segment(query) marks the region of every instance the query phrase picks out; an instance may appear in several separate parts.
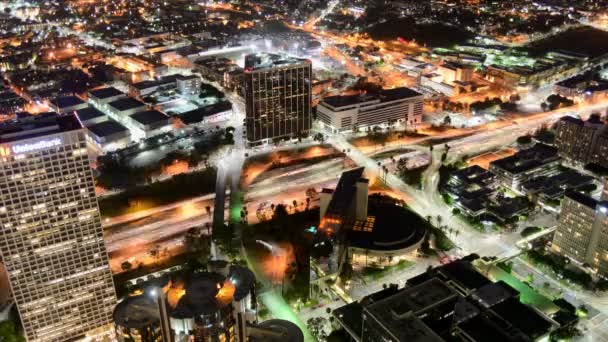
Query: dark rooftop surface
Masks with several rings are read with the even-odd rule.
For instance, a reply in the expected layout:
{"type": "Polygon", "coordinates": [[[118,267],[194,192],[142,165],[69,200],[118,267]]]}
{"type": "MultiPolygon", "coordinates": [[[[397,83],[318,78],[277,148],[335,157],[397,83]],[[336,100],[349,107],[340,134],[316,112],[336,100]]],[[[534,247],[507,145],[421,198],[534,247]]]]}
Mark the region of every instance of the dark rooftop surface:
{"type": "Polygon", "coordinates": [[[535,340],[540,337],[551,327],[551,323],[538,314],[530,307],[521,303],[517,298],[511,298],[492,306],[492,310],[503,319],[509,322],[512,326],[516,327],[533,340],[535,340]]]}
{"type": "Polygon", "coordinates": [[[142,124],[147,126],[149,125],[153,125],[157,123],[161,124],[166,122],[170,118],[165,114],[156,110],[148,110],[146,111],[142,111],[133,114],[129,116],[134,120],[142,124]]]}
{"type": "Polygon", "coordinates": [[[311,64],[310,60],[298,58],[293,57],[285,55],[264,53],[256,53],[256,54],[245,55],[245,71],[248,72],[263,69],[286,66],[305,63],[309,65],[311,64]]]}
{"type": "Polygon", "coordinates": [[[106,121],[89,126],[87,129],[97,137],[104,137],[123,132],[128,131],[128,129],[119,123],[111,119],[106,121]]]}
{"type": "Polygon", "coordinates": [[[158,306],[148,294],[140,294],[142,295],[127,297],[115,307],[113,314],[114,321],[117,325],[131,329],[137,329],[142,328],[154,323],[158,324],[160,320],[160,314],[158,306]]]}
{"type": "Polygon", "coordinates": [[[420,96],[421,94],[415,91],[405,87],[398,88],[381,90],[378,94],[344,95],[330,96],[323,99],[323,103],[324,103],[336,108],[366,103],[371,101],[388,102],[420,96]]]}
{"type": "Polygon", "coordinates": [[[179,118],[181,119],[183,123],[188,125],[198,123],[204,120],[205,117],[211,116],[232,109],[232,104],[227,101],[223,101],[212,105],[207,106],[190,111],[179,114],[179,118]]]}
{"type": "Polygon", "coordinates": [[[300,328],[295,324],[291,322],[286,320],[276,319],[271,319],[260,323],[256,326],[263,329],[267,329],[280,334],[279,336],[266,336],[262,339],[255,339],[250,336],[249,341],[271,342],[304,342],[304,336],[300,328]]]}
{"type": "Polygon", "coordinates": [[[105,114],[93,107],[89,107],[84,109],[78,110],[76,112],[77,115],[81,121],[86,121],[100,117],[106,116],[105,115],[105,114]]]}
{"type": "Polygon", "coordinates": [[[441,281],[435,278],[433,278],[421,284],[404,289],[395,295],[367,306],[363,309],[372,315],[383,324],[390,334],[396,337],[398,341],[444,341],[434,332],[418,318],[434,307],[437,303],[457,299],[458,293],[441,281]]]}
{"type": "Polygon", "coordinates": [[[146,89],[152,87],[170,84],[175,83],[177,78],[178,78],[178,75],[169,75],[171,76],[166,76],[159,79],[141,81],[133,84],[132,86],[137,89],[139,90],[146,89]]]}
{"type": "Polygon", "coordinates": [[[102,99],[108,98],[120,95],[125,95],[124,93],[117,89],[113,87],[105,87],[107,88],[103,88],[89,91],[90,95],[92,95],[97,98],[102,99]]]}
{"type": "Polygon", "coordinates": [[[403,207],[387,203],[375,203],[371,200],[368,206],[368,221],[357,221],[348,233],[349,242],[351,246],[365,249],[386,251],[404,249],[415,245],[423,240],[427,230],[426,228],[428,224],[420,217],[416,214],[403,207]]]}
{"type": "Polygon", "coordinates": [[[581,193],[573,191],[567,191],[565,195],[565,196],[569,198],[590,208],[596,208],[599,202],[594,199],[591,197],[581,193]]]}
{"type": "Polygon", "coordinates": [[[334,216],[346,216],[352,205],[355,198],[356,190],[356,182],[363,177],[364,167],[360,167],[343,173],[342,174],[336,187],[332,198],[327,208],[326,215],[334,216]]]}
{"type": "Polygon", "coordinates": [[[364,326],[369,336],[376,336],[377,340],[388,339],[397,342],[424,341],[459,341],[463,340],[479,342],[493,341],[518,342],[530,342],[538,339],[550,331],[554,325],[542,314],[520,302],[518,291],[506,283],[501,281],[494,283],[477,271],[470,261],[475,259],[472,255],[445,265],[436,267],[407,281],[406,286],[393,294],[370,302],[367,296],[359,303],[352,303],[334,310],[333,314],[350,334],[360,338],[364,326]]]}
{"type": "Polygon", "coordinates": [[[85,103],[81,99],[75,96],[65,96],[61,97],[58,97],[53,100],[52,99],[52,104],[58,108],[60,109],[73,106],[79,105],[85,103]]]}
{"type": "Polygon", "coordinates": [[[491,162],[490,165],[493,165],[513,174],[517,174],[534,169],[548,163],[559,159],[556,148],[544,144],[538,143],[528,149],[522,150],[511,156],[491,162]]]}
{"type": "Polygon", "coordinates": [[[120,111],[124,111],[136,108],[146,107],[144,103],[134,98],[126,97],[128,98],[119,99],[109,103],[108,105],[120,111]]]}
{"type": "Polygon", "coordinates": [[[59,114],[51,112],[49,113],[26,116],[20,119],[8,121],[0,123],[0,143],[12,142],[32,138],[81,129],[82,126],[74,114],[59,114]]]}

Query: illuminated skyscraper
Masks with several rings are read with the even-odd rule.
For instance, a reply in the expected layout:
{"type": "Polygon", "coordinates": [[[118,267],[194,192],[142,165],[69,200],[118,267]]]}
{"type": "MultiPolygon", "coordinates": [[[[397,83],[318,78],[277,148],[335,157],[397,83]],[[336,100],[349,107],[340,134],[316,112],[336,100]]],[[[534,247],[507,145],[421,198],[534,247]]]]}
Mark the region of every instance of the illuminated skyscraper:
{"type": "Polygon", "coordinates": [[[311,86],[312,68],[310,60],[295,58],[272,54],[252,54],[245,57],[244,87],[246,108],[246,118],[247,140],[249,144],[254,145],[270,142],[274,139],[292,139],[307,135],[312,125],[311,104],[311,86]]]}
{"type": "Polygon", "coordinates": [[[86,149],[85,134],[81,124],[75,116],[42,115],[0,125],[0,254],[7,270],[13,296],[23,324],[28,341],[58,341],[75,340],[90,331],[110,323],[116,297],[102,233],[100,214],[94,188],[94,180],[86,149]]]}

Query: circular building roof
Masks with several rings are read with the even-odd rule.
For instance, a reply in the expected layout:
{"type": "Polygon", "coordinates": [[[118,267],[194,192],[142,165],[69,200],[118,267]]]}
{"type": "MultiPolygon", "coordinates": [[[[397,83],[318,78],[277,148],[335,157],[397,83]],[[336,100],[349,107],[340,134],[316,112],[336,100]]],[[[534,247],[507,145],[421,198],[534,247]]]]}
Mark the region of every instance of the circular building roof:
{"type": "Polygon", "coordinates": [[[185,287],[185,294],[179,300],[171,316],[177,318],[186,318],[213,313],[226,304],[226,302],[219,299],[220,289],[226,285],[224,283],[225,279],[222,275],[215,273],[204,272],[192,276],[187,283],[185,287]]]}
{"type": "Polygon", "coordinates": [[[304,336],[300,328],[295,324],[291,322],[286,320],[276,319],[271,319],[258,324],[259,328],[271,330],[281,334],[281,337],[273,339],[271,336],[267,336],[266,340],[270,341],[291,342],[304,342],[304,336]]]}
{"type": "Polygon", "coordinates": [[[406,249],[422,242],[426,233],[428,224],[424,219],[406,208],[390,203],[382,201],[369,202],[368,213],[368,217],[366,221],[356,221],[348,233],[348,238],[352,247],[381,251],[394,251],[406,249]]]}
{"type": "Polygon", "coordinates": [[[255,276],[251,270],[245,267],[237,265],[232,265],[228,275],[228,279],[235,287],[234,300],[239,301],[248,295],[255,286],[255,276]]]}
{"type": "Polygon", "coordinates": [[[131,329],[139,329],[160,322],[160,315],[158,307],[153,298],[146,294],[136,296],[128,297],[118,304],[115,308],[113,315],[114,323],[120,326],[131,329]]]}

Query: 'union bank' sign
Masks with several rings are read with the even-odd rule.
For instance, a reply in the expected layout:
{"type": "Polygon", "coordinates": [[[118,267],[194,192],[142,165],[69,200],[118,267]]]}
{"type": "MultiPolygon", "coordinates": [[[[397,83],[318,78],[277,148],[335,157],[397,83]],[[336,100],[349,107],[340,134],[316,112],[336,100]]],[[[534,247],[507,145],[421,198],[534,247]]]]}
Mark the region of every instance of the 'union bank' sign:
{"type": "Polygon", "coordinates": [[[52,138],[29,143],[17,144],[13,145],[9,148],[10,147],[0,147],[0,156],[8,156],[12,154],[19,154],[31,152],[58,146],[62,144],[62,140],[59,138],[52,138]]]}

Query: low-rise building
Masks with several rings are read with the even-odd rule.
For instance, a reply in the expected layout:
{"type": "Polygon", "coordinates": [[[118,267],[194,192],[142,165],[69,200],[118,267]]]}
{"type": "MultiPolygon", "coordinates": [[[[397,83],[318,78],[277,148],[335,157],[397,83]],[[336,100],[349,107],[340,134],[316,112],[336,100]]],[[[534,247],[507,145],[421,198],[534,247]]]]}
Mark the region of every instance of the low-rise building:
{"type": "Polygon", "coordinates": [[[199,71],[202,77],[211,81],[217,82],[227,89],[237,89],[242,87],[243,77],[243,69],[240,67],[233,61],[227,58],[219,57],[210,57],[208,58],[200,59],[194,62],[194,66],[195,70],[199,71]]]}
{"type": "Polygon", "coordinates": [[[158,91],[176,89],[177,83],[177,76],[171,75],[152,80],[147,80],[135,83],[129,86],[129,95],[137,97],[144,97],[158,91]]]}
{"type": "Polygon", "coordinates": [[[519,151],[512,156],[497,160],[490,163],[489,171],[496,175],[497,180],[505,186],[515,191],[521,191],[521,185],[531,179],[542,176],[551,176],[557,173],[560,163],[560,159],[556,148],[548,145],[537,143],[531,148],[519,151]]]}
{"type": "Polygon", "coordinates": [[[50,108],[54,111],[58,113],[65,113],[83,109],[88,107],[88,103],[85,102],[79,98],[74,96],[62,96],[54,99],[50,101],[50,108]]]}
{"type": "Polygon", "coordinates": [[[226,100],[212,105],[207,106],[179,114],[177,117],[183,124],[188,126],[195,125],[204,125],[213,124],[229,120],[233,116],[232,104],[226,100]]]}
{"type": "Polygon", "coordinates": [[[131,135],[129,129],[128,129],[119,123],[113,120],[107,120],[87,127],[87,130],[90,142],[92,142],[95,147],[104,152],[109,152],[124,148],[131,142],[131,135]]]}
{"type": "Polygon", "coordinates": [[[595,101],[607,98],[608,96],[608,80],[603,79],[597,73],[583,73],[585,74],[575,76],[557,83],[553,86],[554,93],[578,101],[595,101]]]}
{"type": "Polygon", "coordinates": [[[188,76],[178,75],[176,79],[176,87],[179,94],[189,96],[196,95],[200,94],[201,90],[201,80],[199,76],[193,75],[188,76]]]}
{"type": "Polygon", "coordinates": [[[422,122],[423,110],[423,95],[408,88],[385,89],[376,94],[367,94],[327,97],[317,106],[317,118],[329,129],[336,132],[347,131],[384,124],[401,122],[407,127],[413,127],[422,122]]]}
{"type": "Polygon", "coordinates": [[[126,97],[127,95],[121,91],[113,87],[106,87],[89,91],[88,95],[89,99],[93,104],[97,106],[101,106],[109,103],[126,97]]]}
{"type": "Polygon", "coordinates": [[[408,280],[403,288],[394,285],[366,297],[359,302],[354,302],[331,311],[337,322],[347,332],[354,341],[367,342],[385,341],[400,342],[440,342],[457,340],[475,342],[498,341],[539,341],[548,338],[550,332],[560,325],[540,311],[521,302],[519,292],[503,281],[493,282],[474,268],[470,260],[472,256],[441,266],[432,268],[426,272],[408,280]]]}
{"type": "Polygon", "coordinates": [[[444,191],[453,198],[455,207],[463,211],[464,214],[471,217],[478,217],[486,211],[486,207],[495,191],[497,186],[496,176],[490,172],[476,165],[456,171],[451,174],[444,191]]]}
{"type": "Polygon", "coordinates": [[[580,191],[594,185],[594,177],[580,173],[572,169],[568,169],[564,170],[561,170],[556,174],[552,176],[543,176],[532,179],[522,184],[521,190],[528,196],[534,199],[540,199],[546,201],[556,201],[561,199],[567,191],[580,191]]]}
{"type": "Polygon", "coordinates": [[[77,116],[83,125],[83,126],[87,127],[99,123],[109,120],[108,116],[100,111],[93,107],[86,107],[88,108],[81,109],[76,111],[77,116]]]}
{"type": "Polygon", "coordinates": [[[170,117],[163,113],[156,110],[148,110],[129,115],[130,120],[127,126],[132,132],[135,131],[134,135],[138,137],[149,138],[170,131],[172,127],[170,117]]]}

